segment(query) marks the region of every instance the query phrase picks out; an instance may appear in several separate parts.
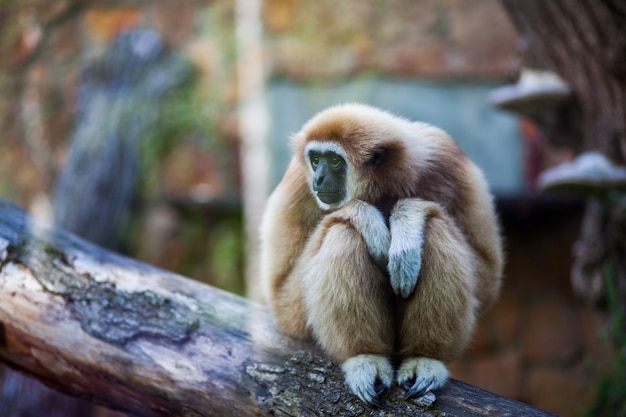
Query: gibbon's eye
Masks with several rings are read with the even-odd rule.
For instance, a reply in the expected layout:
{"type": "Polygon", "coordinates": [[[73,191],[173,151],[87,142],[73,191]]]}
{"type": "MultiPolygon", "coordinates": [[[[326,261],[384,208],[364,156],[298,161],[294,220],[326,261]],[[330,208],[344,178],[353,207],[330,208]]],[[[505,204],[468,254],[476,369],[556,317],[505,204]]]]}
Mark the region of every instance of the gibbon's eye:
{"type": "Polygon", "coordinates": [[[332,156],[330,161],[331,165],[335,168],[340,168],[343,162],[343,161],[339,156],[335,155],[333,156],[332,156]]]}
{"type": "Polygon", "coordinates": [[[319,156],[315,155],[312,155],[310,158],[312,168],[315,170],[318,166],[320,161],[319,156]]]}

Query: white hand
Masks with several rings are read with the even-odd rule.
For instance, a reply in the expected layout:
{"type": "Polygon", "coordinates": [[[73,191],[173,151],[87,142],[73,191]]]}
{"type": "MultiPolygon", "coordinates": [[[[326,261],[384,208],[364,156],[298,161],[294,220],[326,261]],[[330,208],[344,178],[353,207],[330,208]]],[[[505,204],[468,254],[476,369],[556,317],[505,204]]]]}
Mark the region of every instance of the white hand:
{"type": "Polygon", "coordinates": [[[391,239],[388,258],[388,269],[390,276],[390,283],[395,294],[405,298],[409,297],[413,292],[417,282],[422,263],[422,252],[424,240],[425,213],[410,200],[401,200],[395,206],[390,219],[390,227],[391,239]]]}

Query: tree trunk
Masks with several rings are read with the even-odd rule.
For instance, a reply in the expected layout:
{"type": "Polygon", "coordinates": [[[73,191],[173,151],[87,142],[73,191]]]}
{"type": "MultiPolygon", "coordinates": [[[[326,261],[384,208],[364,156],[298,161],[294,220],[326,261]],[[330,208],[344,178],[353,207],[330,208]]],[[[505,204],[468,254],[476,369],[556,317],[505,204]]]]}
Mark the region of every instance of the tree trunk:
{"type": "MultiPolygon", "coordinates": [[[[559,124],[547,139],[563,138],[562,144],[578,151],[599,150],[617,164],[626,165],[626,2],[617,0],[503,0],[503,4],[517,29],[523,41],[522,66],[550,70],[561,76],[569,85],[573,94],[573,101],[561,111],[559,124]]],[[[621,306],[619,316],[626,318],[626,210],[623,189],[603,195],[599,203],[590,203],[585,216],[585,225],[576,249],[576,273],[589,283],[588,289],[578,281],[575,286],[583,299],[598,291],[592,291],[593,275],[615,275],[614,287],[606,290],[615,292],[621,306]]]]}
{"type": "Polygon", "coordinates": [[[179,415],[186,416],[318,415],[323,416],[390,415],[437,415],[490,416],[494,415],[545,416],[549,414],[520,403],[453,381],[436,393],[436,401],[431,393],[417,400],[404,401],[402,389],[395,387],[384,397],[384,410],[369,409],[344,387],[341,370],[314,345],[286,337],[275,329],[265,307],[205,285],[114,254],[64,231],[43,226],[10,203],[0,200],[0,360],[62,391],[109,407],[143,416],[179,415]]]}
{"type": "Polygon", "coordinates": [[[579,151],[597,149],[618,163],[626,164],[626,3],[620,0],[503,0],[504,5],[522,40],[522,66],[549,70],[558,74],[569,84],[574,94],[574,102],[566,117],[567,123],[561,126],[567,130],[567,144],[579,151]]]}
{"type": "MultiPolygon", "coordinates": [[[[522,66],[548,70],[558,74],[568,83],[574,98],[559,114],[560,122],[547,139],[563,138],[558,142],[577,151],[598,150],[618,165],[626,165],[626,2],[619,0],[502,0],[523,41],[522,66]]],[[[610,414],[626,416],[626,390],[623,383],[626,366],[626,203],[624,188],[600,192],[588,205],[580,237],[575,246],[575,260],[572,276],[575,290],[581,298],[590,302],[599,302],[597,294],[602,294],[612,317],[612,334],[617,354],[613,375],[608,375],[606,385],[598,390],[595,408],[590,412],[599,415],[610,414]],[[604,287],[598,292],[598,283],[604,287]]]]}

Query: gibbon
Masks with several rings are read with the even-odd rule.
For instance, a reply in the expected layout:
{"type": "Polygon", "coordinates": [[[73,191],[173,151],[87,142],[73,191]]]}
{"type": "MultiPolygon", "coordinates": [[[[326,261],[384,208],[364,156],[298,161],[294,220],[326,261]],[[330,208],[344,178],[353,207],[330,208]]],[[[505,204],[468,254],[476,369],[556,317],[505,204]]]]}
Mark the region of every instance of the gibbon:
{"type": "Polygon", "coordinates": [[[275,320],[282,330],[297,337],[314,339],[341,365],[347,385],[362,400],[372,405],[380,405],[379,395],[392,384],[397,364],[396,382],[407,389],[407,399],[438,388],[447,382],[449,374],[445,362],[458,358],[470,340],[477,315],[493,303],[501,285],[503,254],[499,228],[488,186],[480,169],[466,157],[450,136],[440,129],[421,122],[412,122],[367,105],[346,104],[329,108],[315,115],[292,139],[293,156],[282,180],[269,198],[261,226],[261,267],[262,285],[275,320]]]}

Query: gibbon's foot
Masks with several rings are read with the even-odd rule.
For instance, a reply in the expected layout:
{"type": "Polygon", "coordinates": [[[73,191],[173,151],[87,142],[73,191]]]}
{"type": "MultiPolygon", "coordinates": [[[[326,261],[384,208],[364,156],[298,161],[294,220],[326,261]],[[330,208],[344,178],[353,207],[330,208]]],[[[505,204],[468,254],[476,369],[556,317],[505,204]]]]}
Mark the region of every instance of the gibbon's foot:
{"type": "Polygon", "coordinates": [[[377,407],[382,406],[378,396],[391,386],[393,380],[394,370],[389,359],[383,356],[368,354],[364,354],[347,359],[341,366],[345,376],[345,381],[348,386],[361,400],[370,405],[377,407]]]}
{"type": "Polygon", "coordinates": [[[404,399],[409,399],[424,394],[429,391],[435,390],[443,386],[447,381],[449,376],[449,372],[445,364],[438,360],[424,357],[405,359],[398,370],[398,374],[397,378],[398,384],[404,387],[408,390],[404,399]]]}

